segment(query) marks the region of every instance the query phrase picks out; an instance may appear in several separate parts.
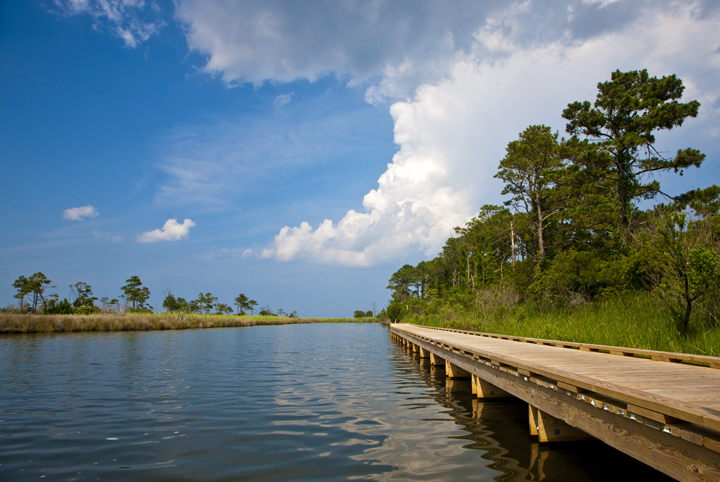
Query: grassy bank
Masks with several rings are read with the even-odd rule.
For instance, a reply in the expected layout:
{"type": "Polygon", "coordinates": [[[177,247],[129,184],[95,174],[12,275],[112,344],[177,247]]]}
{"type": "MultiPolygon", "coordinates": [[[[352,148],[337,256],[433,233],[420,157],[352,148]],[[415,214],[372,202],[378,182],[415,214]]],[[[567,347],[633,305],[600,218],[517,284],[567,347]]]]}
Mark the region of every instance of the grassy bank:
{"type": "Polygon", "coordinates": [[[188,314],[162,314],[100,314],[83,316],[77,315],[62,315],[0,314],[0,334],[42,333],[57,332],[97,332],[171,330],[226,327],[240,327],[260,325],[276,325],[318,323],[377,322],[377,318],[294,318],[271,316],[235,316],[188,314]]]}
{"type": "Polygon", "coordinates": [[[693,325],[685,332],[679,330],[657,298],[648,294],[632,293],[609,300],[590,303],[571,308],[529,302],[509,307],[502,306],[493,309],[465,311],[447,305],[436,307],[424,315],[410,314],[401,321],[420,325],[470,330],[508,335],[607,345],[714,356],[720,356],[720,325],[706,322],[693,325]]]}

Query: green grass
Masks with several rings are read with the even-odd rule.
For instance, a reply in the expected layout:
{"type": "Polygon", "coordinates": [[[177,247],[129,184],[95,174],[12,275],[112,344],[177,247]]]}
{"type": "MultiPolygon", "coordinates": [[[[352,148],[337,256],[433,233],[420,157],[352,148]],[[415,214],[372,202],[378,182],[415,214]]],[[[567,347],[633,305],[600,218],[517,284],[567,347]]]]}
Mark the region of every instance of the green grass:
{"type": "Polygon", "coordinates": [[[547,304],[527,302],[508,308],[503,306],[487,311],[482,317],[479,310],[467,311],[458,310],[447,306],[436,308],[433,313],[422,315],[412,314],[401,321],[421,325],[468,330],[507,335],[596,344],[713,356],[720,356],[720,326],[709,323],[696,323],[685,332],[679,331],[657,298],[647,293],[630,293],[608,300],[584,304],[573,308],[560,307],[547,304]]]}
{"type": "Polygon", "coordinates": [[[130,331],[171,330],[228,327],[239,327],[261,325],[308,324],[309,323],[345,323],[349,322],[360,323],[378,322],[377,318],[294,318],[271,316],[236,316],[192,314],[162,314],[98,314],[82,316],[78,315],[14,314],[0,314],[0,334],[42,333],[55,332],[97,332],[130,331]]]}

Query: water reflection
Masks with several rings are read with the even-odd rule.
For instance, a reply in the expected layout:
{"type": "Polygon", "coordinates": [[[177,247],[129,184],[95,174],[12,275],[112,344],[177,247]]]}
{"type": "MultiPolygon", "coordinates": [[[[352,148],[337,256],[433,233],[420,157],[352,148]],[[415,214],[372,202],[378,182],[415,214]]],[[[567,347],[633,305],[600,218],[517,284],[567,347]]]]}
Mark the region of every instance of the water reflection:
{"type": "Polygon", "coordinates": [[[446,409],[443,413],[449,415],[466,434],[451,438],[464,441],[463,449],[479,450],[485,452],[480,456],[489,462],[484,466],[500,473],[492,478],[498,481],[574,481],[627,480],[641,478],[662,481],[674,480],[599,441],[591,441],[539,444],[536,437],[529,436],[527,404],[517,399],[495,399],[491,401],[478,400],[472,393],[470,379],[447,379],[443,366],[431,366],[429,359],[421,358],[406,347],[396,344],[400,365],[406,366],[404,362],[410,361],[408,375],[416,377],[428,387],[427,396],[446,409]]]}
{"type": "Polygon", "coordinates": [[[446,381],[444,369],[412,355],[390,339],[387,328],[374,324],[327,324],[159,332],[32,335],[0,337],[0,481],[73,480],[231,481],[242,480],[433,480],[597,480],[645,477],[657,479],[660,475],[598,443],[545,447],[532,442],[527,429],[527,408],[523,404],[503,402],[480,403],[471,396],[469,381],[446,381]]]}

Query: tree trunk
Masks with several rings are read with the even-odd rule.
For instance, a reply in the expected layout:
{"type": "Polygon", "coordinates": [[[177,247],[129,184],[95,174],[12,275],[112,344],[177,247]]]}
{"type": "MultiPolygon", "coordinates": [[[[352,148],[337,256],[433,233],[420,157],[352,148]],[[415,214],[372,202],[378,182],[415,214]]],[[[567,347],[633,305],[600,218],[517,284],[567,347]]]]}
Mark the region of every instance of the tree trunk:
{"type": "Polygon", "coordinates": [[[626,183],[626,178],[628,175],[628,168],[625,164],[624,158],[626,154],[621,151],[616,159],[617,178],[616,185],[616,193],[620,210],[620,222],[621,226],[625,231],[629,226],[629,218],[628,214],[630,201],[628,200],[629,195],[626,183]]]}
{"type": "Polygon", "coordinates": [[[545,255],[544,246],[543,231],[543,227],[542,210],[540,201],[539,192],[536,192],[536,200],[537,222],[538,222],[537,229],[539,250],[540,262],[544,260],[545,255]]]}
{"type": "Polygon", "coordinates": [[[513,266],[515,265],[516,255],[515,235],[514,230],[514,219],[512,219],[511,222],[511,250],[512,262],[513,266]]]}
{"type": "Polygon", "coordinates": [[[686,298],[686,306],[683,323],[684,328],[686,331],[689,325],[692,307],[692,301],[690,298],[686,298]]]}
{"type": "Polygon", "coordinates": [[[470,274],[470,272],[471,252],[469,250],[468,253],[466,257],[466,272],[467,282],[468,288],[473,288],[470,274]]]}
{"type": "Polygon", "coordinates": [[[691,314],[693,298],[690,295],[688,278],[686,273],[684,276],[684,282],[685,296],[684,294],[686,305],[685,312],[683,322],[683,327],[685,331],[688,328],[691,314]]]}

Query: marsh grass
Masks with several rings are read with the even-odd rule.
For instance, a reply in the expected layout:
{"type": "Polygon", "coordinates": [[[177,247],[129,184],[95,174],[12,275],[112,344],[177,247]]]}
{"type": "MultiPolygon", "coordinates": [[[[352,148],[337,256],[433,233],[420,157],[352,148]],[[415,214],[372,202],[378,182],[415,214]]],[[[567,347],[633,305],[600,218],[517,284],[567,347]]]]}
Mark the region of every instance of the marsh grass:
{"type": "Polygon", "coordinates": [[[465,311],[446,306],[426,315],[411,314],[401,321],[423,325],[476,331],[507,335],[596,344],[713,356],[720,356],[720,326],[711,322],[699,322],[685,330],[680,329],[654,295],[640,293],[630,293],[607,300],[583,304],[573,307],[565,307],[549,304],[527,302],[510,307],[502,306],[486,311],[480,316],[480,310],[465,311]]]}
{"type": "Polygon", "coordinates": [[[0,334],[44,333],[55,332],[98,332],[172,330],[227,327],[240,327],[260,325],[273,325],[323,323],[360,323],[377,322],[377,318],[294,318],[271,316],[240,316],[206,315],[193,313],[163,314],[106,314],[84,315],[0,314],[0,334]]]}

